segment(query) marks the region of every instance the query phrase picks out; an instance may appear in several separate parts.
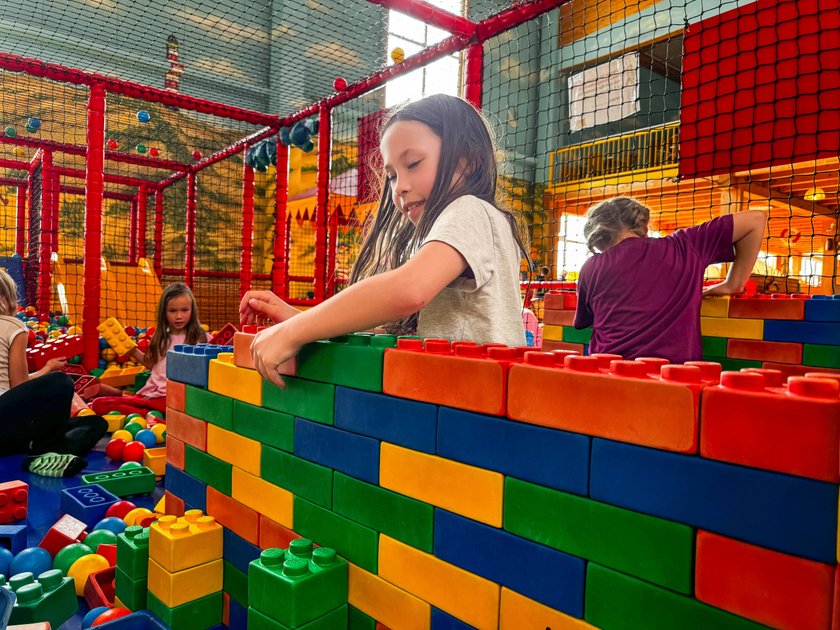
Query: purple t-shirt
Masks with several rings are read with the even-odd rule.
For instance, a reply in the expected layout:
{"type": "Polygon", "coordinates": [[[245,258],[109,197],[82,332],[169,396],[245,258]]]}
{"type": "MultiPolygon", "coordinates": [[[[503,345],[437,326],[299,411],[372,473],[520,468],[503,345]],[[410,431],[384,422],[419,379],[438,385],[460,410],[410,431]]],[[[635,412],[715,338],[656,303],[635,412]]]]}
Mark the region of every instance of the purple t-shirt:
{"type": "Polygon", "coordinates": [[[604,252],[593,256],[584,263],[578,279],[578,303],[574,322],[575,328],[593,327],[590,353],[618,353],[628,359],[646,356],[665,358],[675,363],[702,359],[699,310],[702,297],[702,285],[705,268],[710,264],[734,261],[732,215],[725,215],[698,226],[678,231],[664,238],[628,238],[604,252]]]}

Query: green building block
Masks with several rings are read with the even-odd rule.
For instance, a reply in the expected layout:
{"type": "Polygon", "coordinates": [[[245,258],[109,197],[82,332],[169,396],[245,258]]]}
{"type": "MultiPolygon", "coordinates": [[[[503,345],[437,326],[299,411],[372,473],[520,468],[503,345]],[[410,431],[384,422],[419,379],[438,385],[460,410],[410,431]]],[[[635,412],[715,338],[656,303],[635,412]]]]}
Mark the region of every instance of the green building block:
{"type": "Polygon", "coordinates": [[[346,561],[338,557],[335,550],[327,547],[321,547],[311,552],[311,558],[302,557],[277,548],[264,550],[258,559],[250,562],[248,577],[248,598],[249,606],[270,618],[291,628],[296,628],[322,617],[331,611],[347,603],[348,583],[348,566],[346,561]]]}
{"type": "Polygon", "coordinates": [[[348,617],[347,630],[376,630],[376,620],[360,610],[348,604],[348,617]]]}
{"type": "Polygon", "coordinates": [[[326,467],[308,461],[291,454],[263,445],[261,452],[261,477],[271,483],[285,489],[294,494],[327,508],[332,507],[333,481],[333,471],[326,467]]]}
{"type": "Polygon", "coordinates": [[[378,531],[428,553],[433,553],[434,507],[430,505],[380,487],[363,482],[336,471],[334,476],[333,497],[333,511],[361,524],[378,531]]]}
{"type": "Polygon", "coordinates": [[[123,571],[118,566],[115,571],[115,596],[128,608],[133,611],[144,610],[147,605],[148,581],[147,576],[136,579],[133,579],[123,571]]]}
{"type": "Polygon", "coordinates": [[[302,378],[374,392],[382,392],[384,354],[385,348],[396,347],[396,337],[392,335],[375,335],[358,333],[340,337],[326,341],[321,341],[303,346],[297,357],[296,374],[302,378]]]}
{"type": "Polygon", "coordinates": [[[762,368],[762,362],[753,360],[735,359],[726,357],[712,356],[707,357],[703,356],[705,361],[720,363],[723,371],[739,371],[744,368],[762,368]]]}
{"type": "Polygon", "coordinates": [[[185,471],[221,492],[229,496],[231,495],[232,477],[232,465],[204,452],[197,449],[190,445],[185,445],[185,471]]]}
{"type": "Polygon", "coordinates": [[[334,425],[334,409],[335,385],[322,383],[284,375],[283,379],[286,385],[284,390],[267,381],[263,381],[263,391],[262,406],[271,409],[309,420],[326,424],[334,425]]]}
{"type": "Polygon", "coordinates": [[[51,627],[58,628],[78,611],[78,604],[73,578],[65,578],[61,570],[53,569],[40,574],[36,581],[31,573],[20,574],[12,577],[9,582],[9,587],[15,592],[16,600],[11,612],[10,624],[28,624],[42,622],[49,622],[51,627]]]}
{"type": "Polygon", "coordinates": [[[705,357],[725,357],[727,349],[728,338],[701,336],[702,351],[705,361],[705,357]]]}
{"type": "Polygon", "coordinates": [[[130,526],[117,536],[117,566],[129,579],[136,580],[148,577],[149,539],[149,528],[144,528],[140,526],[130,526]]]}
{"type": "Polygon", "coordinates": [[[571,326],[563,326],[563,341],[573,343],[590,344],[592,333],[592,329],[589,328],[578,330],[571,326]]]}
{"type": "Polygon", "coordinates": [[[347,630],[348,626],[348,606],[344,605],[316,619],[294,629],[288,626],[278,622],[256,610],[251,606],[248,610],[248,630],[347,630]]]}
{"type": "Polygon", "coordinates": [[[146,384],[151,375],[151,371],[146,371],[142,372],[135,377],[135,381],[133,386],[126,388],[131,391],[136,392],[143,388],[146,384]]]}
{"type": "Polygon", "coordinates": [[[134,467],[81,475],[83,485],[98,484],[116,496],[123,497],[153,493],[156,486],[156,476],[152,470],[144,466],[134,467]]]}
{"type": "Polygon", "coordinates": [[[234,433],[259,441],[266,445],[290,452],[294,451],[294,416],[252,405],[238,400],[234,400],[233,407],[233,422],[232,429],[234,433]]]}
{"type": "Polygon", "coordinates": [[[195,386],[187,385],[185,396],[185,413],[191,416],[221,427],[228,430],[232,429],[233,407],[233,399],[195,386]]]}
{"type": "Polygon", "coordinates": [[[322,508],[295,495],[294,500],[294,526],[297,533],[316,542],[317,544],[333,548],[344,558],[369,572],[377,573],[378,559],[378,532],[354,522],[327,509],[322,508]]]}
{"type": "Polygon", "coordinates": [[[693,533],[691,527],[616,507],[590,499],[546,488],[508,477],[505,481],[504,496],[504,529],[510,532],[561,551],[617,569],[682,593],[690,594],[692,581],[693,533]]]}
{"type": "Polygon", "coordinates": [[[151,593],[148,593],[148,610],[161,620],[172,630],[208,630],[222,623],[223,609],[223,601],[222,592],[220,591],[171,609],[165,605],[151,593]]]}
{"type": "Polygon", "coordinates": [[[803,365],[821,367],[840,369],[840,346],[821,345],[813,344],[803,344],[803,365]]]}
{"type": "Polygon", "coordinates": [[[587,568],[585,592],[585,620],[600,628],[620,628],[630,630],[672,630],[676,628],[683,630],[757,630],[765,626],[702,603],[690,597],[683,596],[590,562],[587,568]]]}
{"type": "Polygon", "coordinates": [[[248,593],[248,576],[231,563],[225,560],[223,563],[223,590],[244,607],[249,606],[248,593]]]}

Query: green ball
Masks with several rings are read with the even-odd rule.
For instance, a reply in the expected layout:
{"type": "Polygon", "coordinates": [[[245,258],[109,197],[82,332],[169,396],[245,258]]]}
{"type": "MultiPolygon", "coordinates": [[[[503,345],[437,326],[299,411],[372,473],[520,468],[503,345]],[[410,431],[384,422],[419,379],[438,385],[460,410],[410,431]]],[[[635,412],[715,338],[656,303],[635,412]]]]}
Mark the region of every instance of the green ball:
{"type": "Polygon", "coordinates": [[[84,544],[91,548],[95,552],[100,544],[116,544],[117,540],[117,535],[112,531],[105,529],[100,529],[93,531],[85,537],[84,544]]]}
{"type": "Polygon", "coordinates": [[[124,463],[118,468],[121,469],[130,469],[141,468],[143,467],[141,463],[133,461],[129,461],[124,463]]]}
{"type": "Polygon", "coordinates": [[[145,145],[141,144],[137,144],[136,147],[137,152],[141,154],[145,154],[146,153],[148,149],[145,145]]]}
{"type": "Polygon", "coordinates": [[[135,413],[133,413],[126,416],[126,422],[130,422],[134,420],[135,419],[144,419],[144,418],[141,414],[135,413]]]}
{"type": "Polygon", "coordinates": [[[16,129],[12,126],[9,126],[5,128],[5,135],[10,138],[15,138],[17,134],[17,133],[16,129]]]}
{"type": "Polygon", "coordinates": [[[65,576],[68,572],[75,561],[82,557],[93,553],[93,551],[87,544],[79,543],[73,543],[60,550],[56,555],[53,562],[53,568],[61,570],[65,576]]]}
{"type": "Polygon", "coordinates": [[[125,425],[124,429],[130,433],[131,433],[132,437],[136,437],[136,435],[139,431],[143,429],[142,425],[134,422],[130,422],[125,425]]]}

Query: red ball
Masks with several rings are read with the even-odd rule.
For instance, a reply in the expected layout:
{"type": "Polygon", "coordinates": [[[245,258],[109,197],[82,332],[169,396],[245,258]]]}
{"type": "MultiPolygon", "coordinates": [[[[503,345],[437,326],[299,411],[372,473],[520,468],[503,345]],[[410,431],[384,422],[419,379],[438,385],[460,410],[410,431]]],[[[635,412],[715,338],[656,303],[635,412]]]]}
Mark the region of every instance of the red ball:
{"type": "Polygon", "coordinates": [[[156,327],[152,326],[146,330],[146,336],[150,339],[152,338],[156,330],[156,327]]]}
{"type": "Polygon", "coordinates": [[[130,501],[125,500],[121,500],[110,506],[106,512],[105,517],[115,517],[123,519],[131,510],[136,509],[136,505],[130,501]]]}
{"type": "Polygon", "coordinates": [[[132,337],[134,337],[137,335],[137,331],[136,327],[132,326],[126,326],[124,329],[126,334],[132,337]]]}
{"type": "Polygon", "coordinates": [[[125,617],[131,614],[131,611],[125,608],[114,608],[107,611],[98,616],[93,622],[91,627],[99,626],[113,620],[125,617]]]}
{"type": "Polygon", "coordinates": [[[159,156],[159,151],[158,149],[153,147],[154,148],[150,148],[149,153],[150,156],[155,157],[159,156]]]}
{"type": "Polygon", "coordinates": [[[336,92],[342,92],[347,89],[348,84],[346,80],[342,77],[337,77],[334,81],[333,86],[336,92]]]}
{"type": "Polygon", "coordinates": [[[122,439],[117,438],[109,441],[106,447],[105,453],[107,457],[113,460],[118,460],[122,458],[126,441],[122,439]]]}
{"type": "Polygon", "coordinates": [[[106,144],[108,149],[113,150],[114,150],[118,149],[119,145],[117,141],[113,139],[109,139],[106,144]]]}
{"type": "Polygon", "coordinates": [[[194,151],[192,155],[195,160],[200,160],[202,157],[202,155],[200,151],[194,151]]]}
{"type": "Polygon", "coordinates": [[[123,457],[124,461],[143,462],[143,454],[145,450],[145,445],[141,442],[135,440],[126,444],[123,451],[123,457]]]}
{"type": "Polygon", "coordinates": [[[151,341],[147,338],[142,338],[137,342],[138,348],[141,352],[145,353],[148,349],[150,342],[151,341]]]}

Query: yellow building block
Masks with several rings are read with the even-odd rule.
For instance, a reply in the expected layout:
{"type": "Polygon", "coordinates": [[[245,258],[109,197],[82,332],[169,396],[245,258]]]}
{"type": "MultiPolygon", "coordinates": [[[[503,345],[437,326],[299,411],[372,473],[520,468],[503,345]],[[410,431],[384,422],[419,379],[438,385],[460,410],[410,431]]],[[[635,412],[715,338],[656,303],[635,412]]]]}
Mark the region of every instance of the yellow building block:
{"type": "Polygon", "coordinates": [[[114,317],[109,317],[96,328],[100,334],[106,341],[111,348],[115,351],[118,356],[124,356],[130,353],[137,345],[125,331],[122,325],[114,317]]]}
{"type": "Polygon", "coordinates": [[[377,620],[389,628],[398,628],[406,630],[429,630],[431,621],[431,608],[430,604],[399,588],[377,576],[351,564],[349,570],[348,603],[377,620]]]}
{"type": "Polygon", "coordinates": [[[143,454],[143,465],[149,468],[154,472],[156,476],[165,476],[166,458],[166,447],[158,447],[156,448],[146,449],[143,454]]]}
{"type": "Polygon", "coordinates": [[[502,527],[503,475],[439,457],[382,442],[380,456],[380,486],[389,489],[475,520],[497,527],[502,527]]]}
{"type": "Polygon", "coordinates": [[[701,317],[714,317],[727,318],[729,315],[729,309],[730,297],[709,297],[702,299],[700,313],[701,317]]]}
{"type": "Polygon", "coordinates": [[[148,590],[163,603],[168,607],[172,608],[200,598],[222,590],[223,586],[223,563],[222,558],[214,561],[173,573],[167,571],[153,560],[149,560],[148,573],[148,590]]]}
{"type": "Polygon", "coordinates": [[[201,510],[188,510],[183,517],[176,517],[171,515],[163,516],[151,525],[150,530],[149,553],[151,558],[169,572],[180,571],[222,558],[223,542],[223,527],[211,516],[205,516],[201,510]]]}
{"type": "Polygon", "coordinates": [[[114,599],[114,607],[123,608],[129,609],[128,608],[119,598],[115,596],[114,599]]]}
{"type": "Polygon", "coordinates": [[[130,386],[134,384],[137,376],[147,369],[143,366],[136,366],[125,368],[121,368],[117,366],[107,367],[99,377],[100,383],[114,387],[123,387],[130,386]]]}
{"type": "Polygon", "coordinates": [[[756,319],[724,318],[710,317],[701,317],[701,336],[763,340],[763,334],[764,320],[756,319]]]}
{"type": "Polygon", "coordinates": [[[521,595],[502,586],[499,630],[521,630],[525,629],[540,630],[547,628],[554,630],[595,630],[596,627],[580,619],[572,617],[521,595]]]}
{"type": "Polygon", "coordinates": [[[293,494],[258,477],[235,467],[232,470],[232,498],[285,527],[293,529],[293,494]]]}
{"type": "Polygon", "coordinates": [[[212,455],[234,466],[258,476],[260,475],[261,450],[261,443],[238,434],[226,430],[208,423],[207,428],[207,452],[212,455]]]}
{"type": "Polygon", "coordinates": [[[500,585],[480,577],[388,537],[383,534],[380,538],[379,551],[379,576],[385,580],[481,630],[494,630],[499,627],[500,585]]]}
{"type": "Polygon", "coordinates": [[[543,338],[547,340],[558,341],[563,341],[563,330],[562,326],[553,325],[545,324],[543,327],[543,338]]]}
{"type": "Polygon", "coordinates": [[[102,416],[108,424],[107,432],[112,433],[123,428],[126,415],[118,413],[114,413],[112,414],[106,414],[102,416]]]}
{"type": "Polygon", "coordinates": [[[210,361],[208,376],[208,390],[258,406],[262,405],[262,394],[263,380],[259,373],[255,370],[238,367],[234,364],[234,353],[220,353],[217,358],[210,361]]]}

